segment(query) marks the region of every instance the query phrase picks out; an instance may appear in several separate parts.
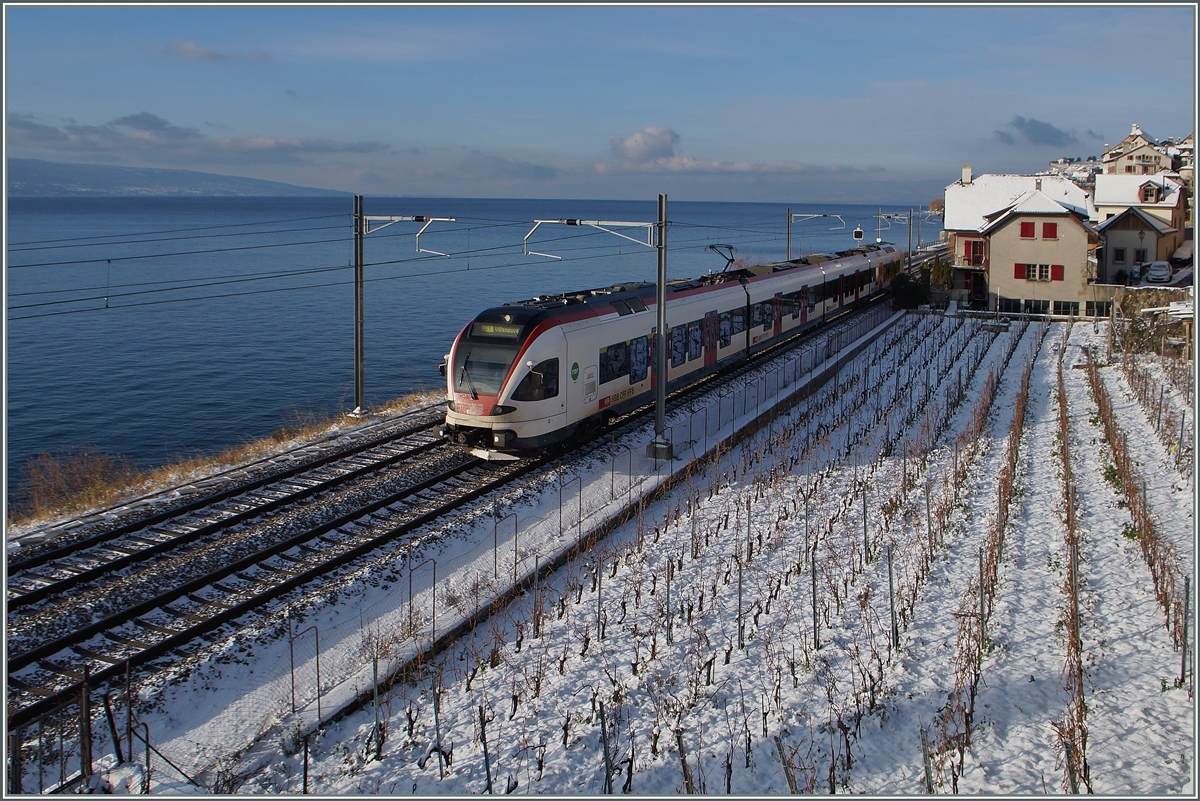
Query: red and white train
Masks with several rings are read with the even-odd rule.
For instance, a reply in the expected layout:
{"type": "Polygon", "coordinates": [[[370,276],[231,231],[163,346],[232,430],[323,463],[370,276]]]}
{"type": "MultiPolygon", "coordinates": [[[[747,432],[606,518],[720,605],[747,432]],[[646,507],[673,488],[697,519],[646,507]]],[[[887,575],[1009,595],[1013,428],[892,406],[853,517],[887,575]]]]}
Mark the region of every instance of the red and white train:
{"type": "MultiPolygon", "coordinates": [[[[486,454],[535,450],[594,429],[614,417],[653,401],[656,286],[652,283],[634,283],[513,302],[485,310],[461,330],[443,364],[449,404],[443,436],[486,454]]],[[[668,391],[673,391],[743,360],[806,328],[816,326],[843,309],[863,303],[886,289],[904,259],[904,251],[887,243],[863,246],[835,255],[814,255],[793,261],[707,275],[697,279],[670,281],[667,288],[668,391]]]]}

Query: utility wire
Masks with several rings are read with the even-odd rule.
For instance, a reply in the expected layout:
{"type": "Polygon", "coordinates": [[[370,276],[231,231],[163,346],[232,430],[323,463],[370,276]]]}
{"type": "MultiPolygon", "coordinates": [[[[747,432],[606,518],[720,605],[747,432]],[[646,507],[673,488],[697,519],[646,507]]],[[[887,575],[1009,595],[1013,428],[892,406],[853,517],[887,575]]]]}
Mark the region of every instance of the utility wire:
{"type": "Polygon", "coordinates": [[[221,230],[230,228],[280,224],[294,222],[301,222],[352,216],[347,214],[335,214],[278,220],[196,227],[116,234],[46,240],[34,240],[11,243],[13,245],[53,244],[86,240],[108,239],[122,237],[152,236],[162,234],[196,231],[221,230]]]}

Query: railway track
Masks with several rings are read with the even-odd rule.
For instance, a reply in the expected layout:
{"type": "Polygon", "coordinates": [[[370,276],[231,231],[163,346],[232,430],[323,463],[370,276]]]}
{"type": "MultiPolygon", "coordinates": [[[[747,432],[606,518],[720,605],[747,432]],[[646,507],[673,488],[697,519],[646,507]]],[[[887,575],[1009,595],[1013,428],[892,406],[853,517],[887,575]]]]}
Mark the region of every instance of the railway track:
{"type": "MultiPolygon", "coordinates": [[[[480,460],[441,440],[431,429],[442,421],[439,416],[336,454],[326,455],[201,498],[164,513],[92,533],[10,562],[7,665],[10,726],[22,726],[78,697],[80,685],[98,686],[150,661],[190,657],[197,641],[294,589],[317,580],[382,547],[415,536],[419,528],[551,461],[557,453],[513,462],[480,460]]],[[[675,394],[669,404],[676,407],[713,388],[713,381],[736,380],[756,367],[758,360],[675,394]]],[[[650,406],[621,418],[606,432],[616,435],[654,409],[650,406]]],[[[763,354],[774,355],[805,340],[800,336],[763,354]]],[[[583,451],[603,446],[608,437],[602,435],[583,451]]],[[[837,330],[839,323],[833,319],[822,331],[837,330]]]]}
{"type": "Polygon", "coordinates": [[[111,528],[8,562],[7,605],[11,612],[143,561],[211,539],[230,529],[295,504],[329,495],[342,487],[444,445],[436,430],[439,420],[423,420],[388,436],[384,441],[363,443],[343,452],[332,454],[192,501],[182,507],[157,514],[152,518],[111,528]]]}
{"type": "Polygon", "coordinates": [[[16,621],[10,620],[8,692],[11,725],[21,725],[75,697],[86,672],[90,685],[124,675],[125,670],[169,654],[191,656],[185,646],[295,588],[319,578],[399,538],[534,468],[539,460],[490,463],[447,447],[421,471],[419,479],[400,484],[367,504],[351,503],[348,510],[312,526],[275,526],[292,535],[279,538],[249,536],[239,548],[217,545],[170,560],[154,572],[156,578],[171,577],[170,586],[164,589],[141,571],[74,594],[64,605],[46,605],[16,621]]]}

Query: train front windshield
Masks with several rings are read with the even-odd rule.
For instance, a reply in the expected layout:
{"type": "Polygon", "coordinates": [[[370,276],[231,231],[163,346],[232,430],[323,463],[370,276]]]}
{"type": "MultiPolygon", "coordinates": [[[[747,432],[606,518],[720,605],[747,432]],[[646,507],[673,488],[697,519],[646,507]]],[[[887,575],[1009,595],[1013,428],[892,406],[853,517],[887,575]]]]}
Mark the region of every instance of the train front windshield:
{"type": "Polygon", "coordinates": [[[457,349],[454,367],[454,384],[456,392],[469,393],[474,397],[480,394],[499,395],[504,380],[519,350],[516,346],[504,346],[474,342],[464,338],[457,349]]]}
{"type": "Polygon", "coordinates": [[[473,398],[482,395],[499,396],[505,378],[508,374],[522,345],[538,322],[545,317],[544,312],[518,307],[502,307],[481,313],[462,336],[455,351],[452,380],[454,392],[470,394],[473,398]]]}

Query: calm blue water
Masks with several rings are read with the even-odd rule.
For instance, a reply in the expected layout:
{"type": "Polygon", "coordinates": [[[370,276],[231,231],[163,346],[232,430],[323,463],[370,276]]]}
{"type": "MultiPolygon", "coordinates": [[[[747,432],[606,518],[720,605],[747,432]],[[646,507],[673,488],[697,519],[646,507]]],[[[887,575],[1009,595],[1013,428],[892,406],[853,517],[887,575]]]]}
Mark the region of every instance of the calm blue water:
{"type": "MultiPolygon", "coordinates": [[[[32,455],[87,447],[124,455],[143,469],[186,455],[212,452],[271,433],[300,412],[333,413],[354,407],[353,241],[350,198],[11,198],[7,223],[7,478],[10,497],[18,496],[25,464],[32,455]]],[[[657,216],[656,201],[611,201],[366,198],[366,214],[456,217],[456,222],[434,222],[421,237],[421,247],[450,254],[450,258],[416,252],[414,235],[422,226],[405,221],[370,234],[365,243],[365,395],[371,405],[411,391],[441,386],[437,366],[457,331],[479,310],[502,302],[630,280],[654,280],[657,264],[655,250],[591,228],[542,225],[530,240],[530,249],[560,255],[561,261],[522,253],[522,240],[537,219],[568,218],[652,222],[657,216]]],[[[786,257],[786,205],[673,201],[669,204],[668,275],[677,279],[723,268],[725,260],[704,248],[711,243],[733,244],[737,255],[768,263],[786,257]]],[[[854,226],[862,225],[867,243],[875,239],[877,206],[797,204],[792,213],[841,214],[847,225],[826,217],[793,223],[792,254],[852,248],[854,226]]],[[[895,224],[882,238],[906,247],[909,230],[895,224]]],[[[934,241],[941,228],[922,222],[921,240],[934,241]]],[[[643,229],[623,230],[644,242],[643,229]]]]}

